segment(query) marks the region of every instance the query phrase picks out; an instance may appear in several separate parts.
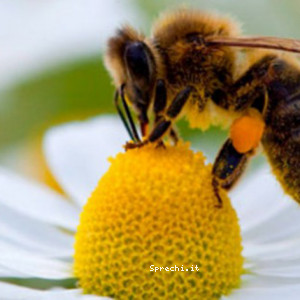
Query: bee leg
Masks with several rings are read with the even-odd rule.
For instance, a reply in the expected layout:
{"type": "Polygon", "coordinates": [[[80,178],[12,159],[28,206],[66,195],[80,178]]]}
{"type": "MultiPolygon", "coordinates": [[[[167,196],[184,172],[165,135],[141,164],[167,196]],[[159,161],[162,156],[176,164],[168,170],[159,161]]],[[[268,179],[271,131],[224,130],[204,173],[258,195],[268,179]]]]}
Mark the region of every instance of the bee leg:
{"type": "Polygon", "coordinates": [[[179,138],[178,134],[174,127],[173,126],[170,130],[170,134],[169,132],[170,137],[172,140],[175,146],[178,142],[179,140],[179,138]]]}
{"type": "Polygon", "coordinates": [[[150,143],[159,142],[159,145],[164,135],[172,129],[172,120],[178,116],[182,109],[184,105],[190,97],[191,92],[195,89],[191,86],[188,86],[176,95],[176,96],[170,105],[167,109],[165,117],[160,115],[153,129],[149,135],[148,138],[141,142],[135,143],[128,143],[124,146],[126,150],[134,148],[141,147],[146,144],[150,143]]]}
{"type": "Polygon", "coordinates": [[[219,193],[219,184],[218,180],[214,177],[213,176],[212,184],[213,190],[218,202],[215,206],[217,208],[222,208],[223,204],[222,199],[219,193]]]}
{"type": "MultiPolygon", "coordinates": [[[[155,140],[159,139],[159,132],[161,131],[165,132],[168,128],[168,122],[166,125],[165,123],[161,124],[160,123],[163,119],[163,113],[166,107],[167,101],[167,92],[164,80],[160,79],[156,82],[155,96],[154,101],[153,110],[155,117],[154,124],[154,128],[157,128],[156,132],[151,136],[155,140]]],[[[146,124],[148,125],[148,119],[145,113],[142,113],[143,109],[139,115],[139,119],[141,124],[141,129],[143,137],[146,133],[145,123],[146,124]]],[[[135,148],[140,147],[148,143],[148,139],[144,141],[139,143],[128,143],[124,146],[126,150],[135,148]]],[[[158,142],[158,146],[163,146],[163,141],[158,142]]]]}
{"type": "Polygon", "coordinates": [[[140,128],[142,137],[146,136],[148,132],[149,118],[148,120],[147,111],[147,107],[143,106],[143,107],[138,108],[139,114],[138,112],[138,117],[137,115],[140,124],[140,128]]]}
{"type": "Polygon", "coordinates": [[[214,188],[215,193],[218,200],[218,203],[222,202],[221,198],[218,192],[218,186],[228,190],[234,185],[241,176],[246,166],[248,160],[254,151],[250,151],[246,153],[239,153],[234,147],[230,138],[224,144],[219,153],[214,163],[212,171],[213,176],[213,180],[212,184],[214,188]]]}
{"type": "MultiPolygon", "coordinates": [[[[215,181],[217,181],[222,188],[229,189],[236,183],[241,176],[246,166],[249,159],[254,153],[255,149],[263,137],[265,125],[265,115],[268,105],[269,98],[267,95],[266,83],[274,77],[274,65],[279,64],[278,58],[274,55],[266,55],[261,58],[251,67],[229,88],[228,93],[229,97],[228,102],[231,99],[230,108],[235,111],[245,112],[232,124],[230,137],[225,143],[221,149],[215,161],[212,172],[213,174],[213,185],[216,192],[217,190],[215,181]],[[244,136],[243,132],[250,132],[244,136]]],[[[227,94],[219,92],[215,94],[215,99],[222,103],[228,103],[220,101],[227,94]]]]}
{"type": "MultiPolygon", "coordinates": [[[[163,79],[159,79],[156,83],[155,96],[154,98],[153,111],[155,117],[154,122],[154,129],[158,123],[163,119],[163,114],[167,104],[167,91],[166,87],[165,82],[163,79]]],[[[164,144],[162,140],[158,143],[158,147],[163,146],[164,146],[164,144]]]]}
{"type": "Polygon", "coordinates": [[[229,89],[229,93],[230,97],[233,101],[231,105],[234,111],[243,111],[251,106],[261,112],[263,112],[265,108],[265,92],[266,94],[265,84],[264,84],[267,79],[272,77],[273,70],[272,66],[278,59],[275,55],[269,54],[271,55],[266,55],[261,58],[244,73],[234,83],[229,89]]]}
{"type": "MultiPolygon", "coordinates": [[[[167,102],[167,91],[164,80],[160,79],[158,80],[157,80],[155,96],[153,108],[153,110],[155,117],[154,126],[163,118],[163,114],[166,108],[167,102]]],[[[173,141],[175,145],[178,142],[179,138],[177,133],[173,126],[169,132],[170,137],[173,141]]]]}
{"type": "Polygon", "coordinates": [[[240,177],[246,166],[248,159],[254,151],[250,151],[246,153],[239,153],[234,147],[232,143],[231,139],[227,139],[220,151],[214,163],[212,172],[214,176],[219,182],[221,187],[226,189],[230,189],[237,181],[240,177]]]}
{"type": "Polygon", "coordinates": [[[171,127],[172,123],[170,120],[165,120],[167,119],[162,118],[155,126],[154,128],[150,134],[147,140],[147,142],[151,142],[152,143],[158,141],[162,140],[161,139],[165,134],[171,127]]]}
{"type": "Polygon", "coordinates": [[[166,114],[165,116],[161,116],[158,121],[155,125],[153,129],[148,138],[149,143],[150,142],[155,142],[161,140],[161,139],[168,131],[172,130],[172,120],[176,118],[178,116],[182,109],[184,105],[190,97],[191,93],[194,89],[192,86],[188,86],[176,95],[176,96],[170,105],[167,109],[166,114]]]}
{"type": "Polygon", "coordinates": [[[155,96],[154,101],[153,110],[155,118],[155,123],[157,123],[162,116],[167,104],[167,91],[164,80],[160,79],[156,81],[156,85],[155,96]]]}

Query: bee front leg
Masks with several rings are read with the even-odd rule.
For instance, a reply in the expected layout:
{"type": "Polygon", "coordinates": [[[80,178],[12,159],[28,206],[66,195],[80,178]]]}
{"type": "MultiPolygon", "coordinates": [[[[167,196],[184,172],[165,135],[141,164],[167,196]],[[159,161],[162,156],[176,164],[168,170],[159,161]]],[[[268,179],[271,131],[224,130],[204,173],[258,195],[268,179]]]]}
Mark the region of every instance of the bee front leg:
{"type": "Polygon", "coordinates": [[[147,140],[149,142],[153,142],[160,141],[167,132],[170,132],[171,136],[173,135],[176,140],[177,136],[173,128],[172,127],[172,121],[179,115],[188,99],[189,99],[192,92],[193,90],[194,92],[194,87],[190,86],[188,86],[178,93],[167,109],[166,113],[165,115],[161,115],[157,114],[159,117],[154,127],[147,140]]]}
{"type": "Polygon", "coordinates": [[[161,79],[158,79],[156,85],[155,96],[154,100],[153,111],[155,118],[155,123],[157,123],[161,118],[162,117],[167,104],[167,91],[165,83],[165,81],[161,79]]]}
{"type": "MultiPolygon", "coordinates": [[[[165,80],[160,79],[158,80],[157,81],[153,109],[154,117],[155,115],[154,128],[158,122],[164,117],[164,112],[166,108],[167,102],[167,89],[165,84],[165,80]]],[[[179,138],[177,133],[173,125],[169,131],[170,138],[173,140],[174,144],[178,143],[179,138]]]]}
{"type": "Polygon", "coordinates": [[[142,137],[146,136],[148,131],[149,121],[147,114],[147,106],[142,106],[144,107],[139,107],[138,112],[139,110],[138,117],[137,115],[140,124],[140,128],[142,136],[142,137]]]}
{"type": "Polygon", "coordinates": [[[143,141],[139,143],[128,143],[124,146],[126,150],[130,149],[144,146],[145,144],[157,142],[161,145],[162,143],[162,139],[169,131],[171,136],[172,134],[176,140],[177,136],[172,127],[173,125],[173,121],[179,114],[182,110],[183,107],[190,97],[191,93],[196,89],[192,86],[188,86],[178,93],[167,109],[166,113],[160,115],[158,112],[162,112],[165,105],[163,100],[159,100],[162,101],[155,104],[161,109],[157,109],[157,119],[154,127],[147,138],[143,141]]]}

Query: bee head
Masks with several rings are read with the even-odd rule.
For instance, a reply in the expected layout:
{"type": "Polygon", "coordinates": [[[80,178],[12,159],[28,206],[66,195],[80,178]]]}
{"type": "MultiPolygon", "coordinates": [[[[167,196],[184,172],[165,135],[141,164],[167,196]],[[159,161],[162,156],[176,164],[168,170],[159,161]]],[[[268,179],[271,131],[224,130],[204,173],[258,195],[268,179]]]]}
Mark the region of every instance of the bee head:
{"type": "Polygon", "coordinates": [[[117,31],[117,34],[108,41],[108,47],[105,60],[106,66],[110,72],[117,88],[124,84],[126,97],[139,112],[143,111],[145,113],[150,103],[157,77],[157,62],[155,50],[150,43],[143,35],[136,32],[133,28],[127,26],[117,31]]]}

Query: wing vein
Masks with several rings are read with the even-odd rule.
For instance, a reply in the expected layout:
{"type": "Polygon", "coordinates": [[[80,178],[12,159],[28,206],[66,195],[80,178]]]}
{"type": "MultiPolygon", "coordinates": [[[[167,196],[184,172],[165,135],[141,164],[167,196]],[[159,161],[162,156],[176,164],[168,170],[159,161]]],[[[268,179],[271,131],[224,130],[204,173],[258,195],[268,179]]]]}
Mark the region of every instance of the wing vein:
{"type": "Polygon", "coordinates": [[[263,37],[230,37],[210,36],[212,37],[207,37],[205,41],[207,45],[215,45],[228,46],[246,48],[261,48],[279,50],[291,52],[300,53],[300,40],[287,38],[280,38],[267,36],[263,37]]]}

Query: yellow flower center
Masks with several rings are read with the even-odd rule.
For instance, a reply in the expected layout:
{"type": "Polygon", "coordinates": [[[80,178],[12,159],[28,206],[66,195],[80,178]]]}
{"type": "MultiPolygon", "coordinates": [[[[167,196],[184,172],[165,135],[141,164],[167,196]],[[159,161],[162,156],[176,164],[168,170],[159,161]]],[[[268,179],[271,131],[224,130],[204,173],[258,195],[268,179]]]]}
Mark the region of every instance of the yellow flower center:
{"type": "Polygon", "coordinates": [[[74,272],[84,292],[121,299],[199,299],[206,300],[219,299],[221,295],[229,294],[231,290],[239,285],[243,262],[240,230],[237,217],[225,192],[220,191],[223,203],[222,209],[217,207],[218,202],[212,187],[211,166],[205,166],[203,154],[192,152],[187,144],[181,143],[175,147],[160,148],[150,145],[118,154],[116,158],[111,159],[111,167],[100,181],[84,208],[76,236],[74,272]]]}

